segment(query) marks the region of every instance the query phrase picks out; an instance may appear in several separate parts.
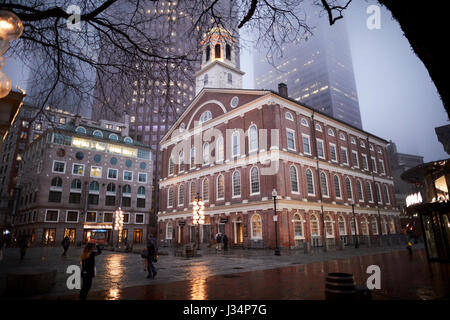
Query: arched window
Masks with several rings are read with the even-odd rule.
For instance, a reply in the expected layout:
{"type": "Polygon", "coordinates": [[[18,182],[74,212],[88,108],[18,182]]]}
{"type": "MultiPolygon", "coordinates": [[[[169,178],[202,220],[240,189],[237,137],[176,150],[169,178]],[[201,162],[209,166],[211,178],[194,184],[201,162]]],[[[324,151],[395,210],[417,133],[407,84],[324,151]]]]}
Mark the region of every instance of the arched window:
{"type": "Polygon", "coordinates": [[[339,136],[340,140],[346,141],[346,138],[344,134],[343,133],[339,133],[339,136]]]}
{"type": "Polygon", "coordinates": [[[251,185],[251,194],[258,194],[260,191],[259,172],[258,168],[257,167],[253,167],[250,172],[251,180],[250,179],[251,185]]]}
{"type": "Polygon", "coordinates": [[[316,131],[322,132],[322,127],[318,124],[316,124],[315,127],[316,131]]]}
{"type": "Polygon", "coordinates": [[[361,227],[363,235],[367,235],[369,234],[368,229],[368,223],[366,218],[364,216],[361,220],[361,227]]]}
{"type": "Polygon", "coordinates": [[[215,47],[215,57],[216,59],[220,59],[221,57],[221,48],[220,44],[216,44],[215,47]]]}
{"type": "Polygon", "coordinates": [[[168,208],[169,208],[173,207],[173,203],[174,197],[173,189],[171,186],[168,190],[168,208]]]}
{"type": "Polygon", "coordinates": [[[231,46],[228,44],[226,44],[226,59],[231,61],[231,46]]]}
{"type": "Polygon", "coordinates": [[[386,204],[390,204],[390,200],[388,186],[386,185],[384,185],[384,193],[386,204]]]}
{"type": "Polygon", "coordinates": [[[191,202],[195,201],[196,197],[196,186],[195,182],[191,182],[190,185],[190,202],[193,203],[191,202]]]}
{"type": "Polygon", "coordinates": [[[377,235],[378,233],[377,219],[374,217],[372,217],[371,222],[371,224],[372,234],[377,235]]]}
{"type": "Polygon", "coordinates": [[[341,198],[341,193],[339,177],[336,175],[334,175],[334,183],[336,198],[341,198]]]}
{"type": "Polygon", "coordinates": [[[181,184],[178,189],[178,205],[180,206],[184,205],[184,186],[185,185],[181,184]]]}
{"type": "Polygon", "coordinates": [[[309,127],[308,121],[304,118],[301,119],[301,124],[304,126],[309,127]]]}
{"type": "Polygon", "coordinates": [[[118,140],[118,136],[115,134],[110,134],[109,137],[110,140],[117,141],[118,140]]]}
{"type": "Polygon", "coordinates": [[[224,159],[224,140],[222,136],[221,136],[217,138],[216,147],[216,162],[222,162],[224,159]]]}
{"type": "Polygon", "coordinates": [[[358,180],[356,181],[357,189],[358,197],[359,201],[364,201],[362,188],[362,184],[361,184],[360,180],[358,180]]]}
{"type": "Polygon", "coordinates": [[[232,156],[235,157],[240,155],[240,146],[239,133],[238,131],[234,131],[232,137],[232,156]]]}
{"type": "Polygon", "coordinates": [[[325,218],[325,228],[327,237],[332,236],[334,235],[333,224],[331,217],[327,215],[325,218]]]}
{"type": "Polygon", "coordinates": [[[295,214],[293,220],[294,238],[295,239],[303,238],[303,226],[300,214],[296,213],[298,214],[295,214]]]}
{"type": "Polygon", "coordinates": [[[338,216],[338,221],[339,235],[344,236],[342,235],[347,235],[346,228],[345,220],[342,216],[338,216]]]}
{"type": "Polygon", "coordinates": [[[116,185],[113,183],[109,183],[107,186],[107,192],[116,193],[116,185]]]}
{"type": "Polygon", "coordinates": [[[132,138],[128,137],[125,137],[124,140],[125,143],[131,143],[129,144],[133,143],[133,142],[132,138]]]}
{"type": "Polygon", "coordinates": [[[328,186],[326,174],[323,172],[322,171],[320,175],[321,183],[322,195],[326,197],[330,196],[329,195],[328,190],[328,186]]]}
{"type": "Polygon", "coordinates": [[[99,130],[94,130],[93,135],[95,137],[103,138],[103,133],[99,130]]]}
{"type": "Polygon", "coordinates": [[[371,186],[370,182],[366,182],[366,186],[367,196],[369,202],[373,202],[373,198],[371,186]]]}
{"type": "Polygon", "coordinates": [[[365,148],[365,143],[362,141],[360,141],[360,147],[365,148]]]}
{"type": "Polygon", "coordinates": [[[347,196],[348,199],[351,200],[353,199],[352,189],[351,182],[349,178],[350,177],[346,177],[345,181],[347,196]]]}
{"type": "Polygon", "coordinates": [[[314,189],[313,178],[312,173],[310,169],[307,169],[306,171],[306,175],[307,191],[308,195],[313,195],[315,194],[314,189]]]}
{"type": "Polygon", "coordinates": [[[393,219],[390,219],[389,228],[390,235],[391,234],[395,234],[396,232],[395,224],[393,219]]]}
{"type": "Polygon", "coordinates": [[[239,171],[235,171],[233,174],[232,180],[233,188],[233,197],[239,197],[241,194],[241,183],[240,179],[241,179],[239,171]]]}
{"type": "Polygon", "coordinates": [[[74,179],[73,181],[72,179],[71,185],[71,189],[77,189],[81,190],[82,183],[81,182],[79,179],[74,179]]]}
{"type": "Polygon", "coordinates": [[[98,193],[99,189],[99,183],[96,181],[92,181],[89,186],[89,190],[92,191],[97,191],[98,193]]]}
{"type": "Polygon", "coordinates": [[[204,85],[207,85],[208,83],[208,74],[205,74],[204,79],[204,85]]]}
{"type": "Polygon", "coordinates": [[[174,161],[172,155],[169,160],[169,175],[172,175],[174,172],[174,161]]]}
{"type": "Polygon", "coordinates": [[[251,219],[251,222],[252,238],[262,239],[262,220],[259,214],[254,214],[251,219]]]}
{"type": "Polygon", "coordinates": [[[258,134],[256,125],[251,125],[248,131],[249,143],[249,152],[257,151],[258,149],[258,134]]]}
{"type": "Polygon", "coordinates": [[[221,173],[217,178],[217,198],[216,200],[219,200],[224,199],[224,177],[221,173]]]}
{"type": "Polygon", "coordinates": [[[382,204],[383,201],[382,200],[381,196],[380,187],[378,183],[375,183],[376,195],[377,199],[376,200],[377,204],[382,204]]]}
{"type": "Polygon", "coordinates": [[[137,195],[140,196],[145,196],[145,187],[141,186],[140,186],[137,191],[137,195]]]}
{"type": "Polygon", "coordinates": [[[229,84],[232,84],[233,80],[232,82],[232,74],[230,73],[228,73],[227,78],[229,84]]]}
{"type": "Polygon", "coordinates": [[[294,119],[291,113],[290,112],[286,112],[285,114],[285,118],[291,121],[294,121],[294,119]]]}
{"type": "Polygon", "coordinates": [[[184,153],[182,150],[179,154],[179,172],[183,172],[184,170],[184,153]]]}
{"type": "Polygon", "coordinates": [[[209,45],[206,47],[205,55],[206,53],[205,61],[209,61],[210,57],[211,49],[209,45]]]}
{"type": "Polygon", "coordinates": [[[318,221],[317,217],[315,215],[311,215],[310,220],[310,224],[311,234],[312,236],[316,236],[320,235],[320,233],[318,221]]]}
{"type": "Polygon", "coordinates": [[[291,165],[290,168],[290,177],[291,187],[291,191],[297,193],[299,192],[298,183],[298,181],[297,170],[295,166],[291,165]]]}
{"type": "Polygon", "coordinates": [[[352,144],[356,144],[356,142],[355,138],[351,137],[350,140],[352,144]]]}
{"type": "Polygon", "coordinates": [[[212,119],[212,113],[208,110],[204,112],[203,112],[200,118],[200,123],[203,123],[212,119]]]}
{"type": "Polygon", "coordinates": [[[209,157],[210,153],[209,148],[209,143],[207,142],[205,142],[203,146],[203,163],[204,165],[209,164],[209,157]]]}
{"type": "Polygon", "coordinates": [[[76,130],[76,132],[82,134],[86,134],[86,129],[83,127],[77,127],[76,130]]]}
{"type": "Polygon", "coordinates": [[[166,238],[167,240],[171,240],[173,236],[173,226],[171,221],[169,221],[166,226],[166,238]]]}
{"type": "Polygon", "coordinates": [[[332,129],[328,129],[328,135],[333,136],[334,136],[334,131],[332,129]]]}
{"type": "Polygon", "coordinates": [[[351,222],[351,229],[352,235],[353,235],[357,234],[355,232],[355,221],[352,217],[351,222]]]}
{"type": "Polygon", "coordinates": [[[123,186],[122,190],[122,194],[125,195],[131,195],[131,186],[127,184],[123,186]]]}
{"type": "Polygon", "coordinates": [[[206,178],[205,178],[202,183],[202,197],[203,201],[209,201],[209,180],[206,178]]]}
{"type": "Polygon", "coordinates": [[[62,179],[59,177],[54,177],[51,181],[51,186],[54,187],[61,188],[62,186],[62,179]]]}
{"type": "Polygon", "coordinates": [[[196,151],[195,147],[192,147],[190,153],[190,168],[196,167],[195,166],[195,161],[196,151]]]}

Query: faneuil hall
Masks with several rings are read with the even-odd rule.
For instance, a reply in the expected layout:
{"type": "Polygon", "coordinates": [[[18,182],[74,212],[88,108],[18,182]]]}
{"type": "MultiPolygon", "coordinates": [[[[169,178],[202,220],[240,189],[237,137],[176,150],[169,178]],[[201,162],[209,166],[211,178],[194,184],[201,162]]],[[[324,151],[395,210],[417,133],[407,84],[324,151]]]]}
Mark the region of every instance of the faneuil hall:
{"type": "Polygon", "coordinates": [[[233,47],[235,43],[230,33],[220,27],[210,31],[203,42],[203,54],[201,68],[196,74],[196,97],[160,143],[163,166],[160,183],[160,209],[158,213],[158,236],[162,241],[176,245],[200,242],[204,245],[212,243],[218,230],[226,234],[232,247],[256,248],[275,248],[277,235],[280,248],[300,248],[312,246],[328,246],[351,244],[358,238],[359,243],[388,242],[400,232],[398,213],[395,209],[394,189],[386,151],[387,141],[316,111],[288,97],[287,86],[279,84],[279,91],[241,89],[243,72],[236,67],[233,47]],[[193,203],[198,197],[205,203],[205,223],[198,226],[193,223],[193,203]]]}

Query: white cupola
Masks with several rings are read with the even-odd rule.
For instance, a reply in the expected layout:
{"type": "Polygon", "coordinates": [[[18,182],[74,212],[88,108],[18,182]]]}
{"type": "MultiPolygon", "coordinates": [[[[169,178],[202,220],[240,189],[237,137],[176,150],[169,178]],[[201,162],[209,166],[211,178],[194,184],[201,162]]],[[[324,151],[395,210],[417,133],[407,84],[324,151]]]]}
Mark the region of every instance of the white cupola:
{"type": "Polygon", "coordinates": [[[211,29],[202,41],[202,61],[200,71],[195,74],[196,82],[196,95],[204,88],[242,88],[242,77],[245,73],[240,70],[236,67],[236,52],[235,48],[236,42],[230,32],[221,27],[216,27],[211,29]]]}

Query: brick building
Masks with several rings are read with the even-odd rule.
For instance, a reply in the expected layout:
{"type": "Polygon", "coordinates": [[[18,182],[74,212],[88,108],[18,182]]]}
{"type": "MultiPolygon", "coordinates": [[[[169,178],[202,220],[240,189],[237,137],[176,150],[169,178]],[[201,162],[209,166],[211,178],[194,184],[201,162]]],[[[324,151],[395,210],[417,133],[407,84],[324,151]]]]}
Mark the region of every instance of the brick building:
{"type": "Polygon", "coordinates": [[[216,30],[212,41],[205,41],[202,68],[209,72],[198,72],[201,77],[196,83],[204,86],[188,108],[160,142],[163,162],[160,184],[160,210],[158,214],[159,236],[161,241],[183,244],[196,241],[197,237],[204,243],[210,243],[218,231],[226,233],[232,245],[254,248],[275,247],[274,202],[272,198],[273,188],[277,191],[277,210],[279,243],[281,247],[290,248],[302,247],[306,241],[317,247],[324,244],[350,243],[355,232],[354,221],[356,221],[356,234],[363,240],[374,238],[380,239],[399,232],[398,214],[395,209],[393,184],[386,152],[387,141],[321,113],[288,98],[286,85],[280,84],[280,92],[241,89],[240,73],[235,71],[236,66],[225,52],[233,43],[216,30]],[[197,233],[192,221],[192,203],[198,193],[206,205],[205,214],[206,220],[197,233]],[[233,88],[207,88],[208,79],[231,78],[234,84],[233,88]],[[206,48],[212,44],[214,50],[206,48]]]}
{"type": "Polygon", "coordinates": [[[124,225],[121,238],[127,238],[129,243],[142,243],[147,236],[150,216],[152,184],[152,164],[150,147],[134,141],[127,135],[126,125],[108,121],[95,122],[77,118],[56,129],[48,129],[28,146],[23,153],[19,171],[17,186],[20,190],[16,213],[13,219],[13,231],[16,237],[26,234],[36,243],[50,244],[54,243],[58,245],[65,235],[69,236],[70,240],[78,244],[85,242],[90,238],[95,230],[105,230],[110,244],[116,243],[118,236],[117,231],[112,234],[115,210],[120,207],[124,212],[124,225]]]}

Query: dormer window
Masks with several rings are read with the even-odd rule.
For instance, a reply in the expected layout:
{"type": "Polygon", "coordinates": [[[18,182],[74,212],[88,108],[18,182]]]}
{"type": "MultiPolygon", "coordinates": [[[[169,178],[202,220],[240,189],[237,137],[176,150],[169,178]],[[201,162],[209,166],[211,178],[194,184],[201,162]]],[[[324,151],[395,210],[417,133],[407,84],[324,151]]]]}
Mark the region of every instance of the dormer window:
{"type": "Polygon", "coordinates": [[[118,136],[115,134],[110,134],[109,137],[110,141],[111,140],[117,141],[118,140],[118,136]]]}
{"type": "Polygon", "coordinates": [[[206,49],[206,56],[205,61],[209,61],[210,57],[211,50],[210,46],[207,46],[206,49]]]}
{"type": "Polygon", "coordinates": [[[201,116],[200,119],[200,123],[202,123],[212,119],[212,113],[208,110],[209,111],[205,111],[201,116]]]}
{"type": "Polygon", "coordinates": [[[82,134],[86,134],[86,129],[83,127],[77,127],[76,130],[76,132],[82,134]]]}
{"type": "Polygon", "coordinates": [[[231,61],[231,46],[228,44],[226,44],[226,59],[231,61]]]}
{"type": "Polygon", "coordinates": [[[93,133],[93,136],[96,137],[103,138],[103,133],[101,131],[97,130],[96,129],[93,133]]]}
{"type": "Polygon", "coordinates": [[[133,140],[129,137],[125,137],[124,140],[125,143],[131,143],[129,144],[133,143],[133,140]]]}
{"type": "Polygon", "coordinates": [[[216,44],[215,47],[215,57],[216,59],[220,59],[221,57],[221,49],[220,44],[216,44]]]}

